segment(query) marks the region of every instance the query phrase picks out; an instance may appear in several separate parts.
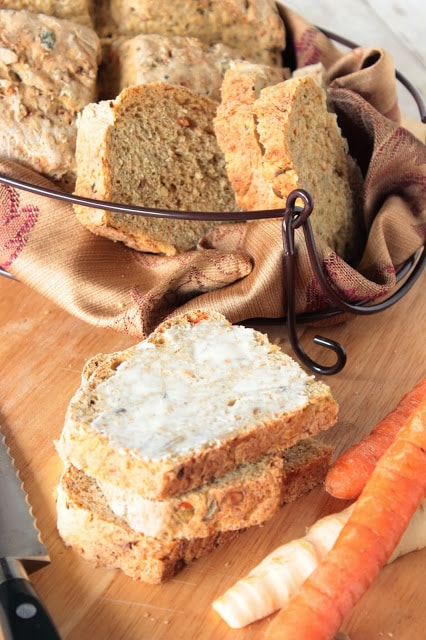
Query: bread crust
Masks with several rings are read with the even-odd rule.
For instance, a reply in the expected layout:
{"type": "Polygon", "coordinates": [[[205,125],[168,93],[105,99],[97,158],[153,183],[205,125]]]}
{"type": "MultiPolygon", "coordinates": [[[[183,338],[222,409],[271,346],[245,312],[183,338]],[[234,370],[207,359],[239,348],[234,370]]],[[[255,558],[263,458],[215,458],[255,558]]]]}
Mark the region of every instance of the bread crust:
{"type": "MultiPolygon", "coordinates": [[[[63,430],[57,445],[60,456],[93,477],[116,483],[124,489],[130,489],[149,499],[159,500],[179,494],[208,482],[213,478],[222,476],[240,465],[257,461],[262,455],[275,453],[292,446],[301,439],[311,436],[329,428],[336,422],[338,407],[327,385],[310,377],[306,377],[307,401],[301,409],[287,412],[271,420],[253,423],[224,439],[210,443],[191,453],[178,452],[159,459],[144,459],[138,451],[122,446],[113,446],[107,436],[92,427],[91,422],[95,415],[93,400],[96,396],[97,385],[108,377],[113,376],[118,365],[132,357],[138,345],[125,351],[105,356],[97,356],[87,364],[83,372],[81,385],[71,402],[68,409],[63,430]]],[[[201,311],[186,314],[164,322],[147,339],[154,344],[162,344],[162,333],[177,324],[194,324],[207,319],[231,328],[231,324],[220,314],[201,311]]],[[[271,345],[264,334],[255,331],[256,339],[270,346],[270,358],[278,359],[284,363],[292,360],[275,345],[271,345]]]]}
{"type": "Polygon", "coordinates": [[[56,18],[70,20],[89,27],[93,27],[93,15],[94,11],[93,4],[93,0],[2,0],[1,5],[1,9],[25,10],[34,13],[43,14],[56,17],[56,18]]]}

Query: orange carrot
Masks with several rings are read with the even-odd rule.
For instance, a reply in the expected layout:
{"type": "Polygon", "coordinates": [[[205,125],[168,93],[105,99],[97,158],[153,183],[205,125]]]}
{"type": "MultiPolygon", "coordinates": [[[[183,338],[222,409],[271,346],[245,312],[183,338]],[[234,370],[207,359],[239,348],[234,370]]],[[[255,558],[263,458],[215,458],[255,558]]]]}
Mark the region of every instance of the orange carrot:
{"type": "Polygon", "coordinates": [[[369,587],[392,554],[416,510],[426,495],[426,405],[422,404],[410,417],[398,433],[395,440],[379,461],[358,500],[354,503],[353,510],[331,550],[303,584],[301,590],[290,602],[289,606],[279,612],[266,631],[266,640],[330,640],[338,630],[344,618],[369,587]]]}
{"type": "Polygon", "coordinates": [[[327,491],[336,498],[347,499],[356,499],[360,494],[366,482],[380,458],[394,440],[399,430],[407,420],[412,413],[416,411],[419,406],[426,404],[426,378],[424,378],[402,398],[398,405],[384,418],[376,426],[365,438],[345,451],[334,463],[330,468],[325,479],[325,486],[327,491]]]}

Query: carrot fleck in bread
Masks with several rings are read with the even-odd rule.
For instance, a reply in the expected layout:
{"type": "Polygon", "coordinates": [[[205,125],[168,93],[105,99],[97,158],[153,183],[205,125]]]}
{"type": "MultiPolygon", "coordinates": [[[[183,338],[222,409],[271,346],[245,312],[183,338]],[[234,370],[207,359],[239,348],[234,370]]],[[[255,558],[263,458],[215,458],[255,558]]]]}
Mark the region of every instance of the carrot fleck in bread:
{"type": "MultiPolygon", "coordinates": [[[[223,155],[217,143],[213,128],[213,119],[216,113],[217,103],[184,87],[158,82],[125,88],[115,100],[88,105],[83,111],[79,120],[76,151],[77,165],[76,195],[111,201],[162,209],[206,211],[237,211],[234,194],[226,173],[223,155]]],[[[83,225],[96,234],[122,241],[132,248],[169,255],[194,248],[204,233],[218,223],[207,221],[193,221],[156,218],[110,212],[87,207],[75,206],[76,215],[83,225]]]]}
{"type": "Polygon", "coordinates": [[[49,16],[5,9],[0,11],[0,118],[2,126],[0,132],[0,155],[24,164],[52,179],[68,190],[74,188],[75,170],[76,117],[84,106],[96,99],[96,82],[100,51],[99,39],[93,30],[83,25],[49,16]]]}
{"type": "Polygon", "coordinates": [[[87,364],[80,387],[70,404],[58,446],[59,455],[101,482],[115,482],[124,490],[129,489],[148,499],[161,500],[199,486],[244,464],[256,461],[264,454],[278,452],[333,425],[337,416],[337,406],[327,385],[306,374],[297,363],[268,341],[266,335],[244,327],[231,324],[220,314],[201,311],[186,314],[162,323],[146,340],[123,352],[95,358],[87,364]]]}
{"type": "Polygon", "coordinates": [[[282,53],[285,47],[285,29],[283,21],[273,0],[202,0],[195,2],[191,0],[176,0],[172,3],[162,3],[157,0],[134,0],[130,3],[126,0],[111,0],[111,14],[120,33],[134,35],[141,33],[156,33],[164,35],[177,35],[195,37],[208,44],[223,43],[240,51],[244,57],[269,64],[280,64],[282,53]]]}

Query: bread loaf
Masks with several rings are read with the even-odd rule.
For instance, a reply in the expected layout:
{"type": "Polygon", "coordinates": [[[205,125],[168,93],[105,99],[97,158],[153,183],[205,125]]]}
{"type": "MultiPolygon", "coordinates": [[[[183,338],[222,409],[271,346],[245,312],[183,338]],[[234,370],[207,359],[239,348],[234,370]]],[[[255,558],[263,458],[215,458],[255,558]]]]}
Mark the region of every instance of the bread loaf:
{"type": "Polygon", "coordinates": [[[314,211],[310,218],[315,235],[347,261],[354,263],[358,260],[363,237],[360,210],[362,187],[362,178],[360,170],[348,152],[348,145],[339,128],[335,114],[328,110],[325,92],[312,76],[301,76],[265,86],[263,70],[251,65],[249,71],[242,62],[238,70],[226,72],[222,89],[222,99],[215,121],[215,130],[219,144],[225,155],[229,177],[235,191],[237,203],[246,210],[285,208],[287,195],[297,188],[306,189],[314,200],[314,211]],[[253,90],[248,82],[250,75],[255,81],[253,90]],[[240,143],[242,134],[247,138],[243,147],[240,143]],[[247,122],[252,123],[247,134],[247,122]],[[251,154],[245,153],[250,144],[251,154]]]}
{"type": "Polygon", "coordinates": [[[162,500],[199,486],[231,471],[240,465],[256,461],[263,455],[280,451],[333,425],[337,416],[337,406],[327,385],[306,374],[297,363],[269,342],[266,335],[238,325],[232,325],[220,314],[201,311],[186,314],[162,323],[146,340],[125,351],[91,359],[83,372],[81,385],[70,403],[61,436],[57,444],[59,455],[100,482],[115,482],[124,490],[131,490],[148,499],[162,500]]]}
{"type": "MultiPolygon", "coordinates": [[[[99,566],[120,569],[132,578],[150,583],[164,582],[180,571],[185,566],[238,536],[244,530],[230,528],[225,530],[212,527],[210,535],[202,537],[160,539],[140,533],[131,528],[128,523],[113,512],[95,480],[67,463],[61,477],[57,491],[57,522],[58,530],[64,542],[89,561],[99,566]]],[[[323,481],[330,459],[330,448],[311,441],[295,446],[284,457],[284,472],[281,485],[280,505],[293,501],[323,481]]],[[[237,501],[241,487],[237,484],[235,488],[237,501]]],[[[265,511],[265,519],[273,514],[265,511]]],[[[232,516],[232,509],[227,512],[232,516]]]]}
{"type": "MultiPolygon", "coordinates": [[[[97,199],[163,209],[206,211],[237,211],[233,191],[226,173],[223,155],[217,144],[213,128],[213,119],[216,113],[217,103],[186,88],[163,83],[152,83],[127,88],[122,91],[116,100],[87,105],[79,119],[76,150],[77,168],[76,195],[97,199]]],[[[88,207],[75,206],[77,217],[85,227],[97,234],[121,241],[135,249],[169,255],[194,248],[204,233],[218,223],[203,221],[175,220],[109,212],[88,207]]]]}
{"type": "Polygon", "coordinates": [[[156,33],[164,35],[175,35],[195,37],[209,45],[221,42],[240,51],[244,57],[269,64],[281,64],[281,57],[285,44],[285,27],[274,0],[203,0],[195,2],[191,0],[176,0],[172,3],[162,3],[157,0],[134,0],[130,3],[124,0],[111,0],[111,14],[120,33],[128,35],[136,35],[142,33],[156,33]]]}
{"type": "Polygon", "coordinates": [[[68,190],[73,190],[75,178],[75,167],[76,117],[85,105],[96,99],[96,82],[100,50],[99,39],[92,29],[76,23],[26,11],[0,10],[0,118],[2,125],[0,131],[0,155],[25,165],[52,179],[68,190]]]}
{"type": "Polygon", "coordinates": [[[141,34],[130,38],[120,38],[114,39],[109,50],[102,77],[104,84],[108,83],[108,88],[103,87],[103,94],[109,93],[109,97],[115,97],[126,87],[160,81],[187,87],[199,94],[204,95],[218,102],[220,98],[220,89],[225,71],[229,68],[231,60],[243,58],[240,52],[221,43],[205,45],[198,38],[178,36],[164,36],[157,34],[141,34]]]}
{"type": "Polygon", "coordinates": [[[93,4],[93,0],[2,0],[1,5],[1,9],[25,10],[34,13],[44,14],[62,19],[70,20],[93,28],[93,15],[94,9],[93,4]]]}

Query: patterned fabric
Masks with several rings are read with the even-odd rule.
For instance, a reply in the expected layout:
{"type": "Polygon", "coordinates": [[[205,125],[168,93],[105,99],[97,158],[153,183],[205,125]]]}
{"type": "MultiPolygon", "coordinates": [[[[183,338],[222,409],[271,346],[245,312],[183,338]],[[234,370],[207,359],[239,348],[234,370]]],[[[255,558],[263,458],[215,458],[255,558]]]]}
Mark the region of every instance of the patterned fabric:
{"type": "MultiPolygon", "coordinates": [[[[255,318],[277,318],[285,316],[286,303],[281,219],[272,219],[218,226],[202,238],[197,249],[172,257],[141,253],[92,234],[79,224],[69,203],[36,195],[0,183],[0,265],[18,278],[17,288],[27,284],[77,317],[91,324],[143,337],[167,316],[198,308],[218,310],[234,322],[255,318]]],[[[338,114],[339,122],[365,177],[363,215],[368,237],[360,264],[355,270],[326,246],[319,246],[324,271],[337,290],[350,302],[374,300],[391,293],[396,284],[396,270],[426,241],[426,146],[400,124],[393,63],[388,54],[380,49],[359,49],[343,53],[326,37],[296,14],[286,9],[283,13],[288,34],[288,50],[285,55],[299,66],[322,61],[329,74],[329,93],[338,114]]],[[[296,230],[297,260],[296,313],[328,309],[330,303],[313,274],[301,230],[296,230]]],[[[54,188],[48,181],[26,168],[5,160],[0,160],[0,173],[25,181],[54,188]]]]}

